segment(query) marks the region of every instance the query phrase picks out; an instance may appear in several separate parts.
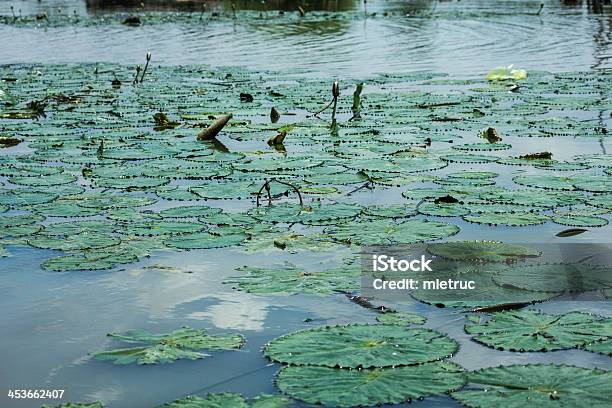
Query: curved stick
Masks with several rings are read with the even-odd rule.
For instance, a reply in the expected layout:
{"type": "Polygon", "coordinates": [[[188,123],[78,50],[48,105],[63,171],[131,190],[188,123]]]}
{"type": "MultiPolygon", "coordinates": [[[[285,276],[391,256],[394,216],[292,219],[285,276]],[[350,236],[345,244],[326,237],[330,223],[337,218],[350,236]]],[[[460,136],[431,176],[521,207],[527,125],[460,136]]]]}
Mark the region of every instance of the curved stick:
{"type": "Polygon", "coordinates": [[[256,206],[259,207],[260,205],[259,199],[264,189],[268,192],[268,196],[269,204],[270,205],[272,201],[272,197],[270,195],[270,190],[269,186],[272,181],[291,187],[297,194],[300,202],[300,206],[304,206],[302,197],[299,189],[290,183],[279,180],[275,178],[268,180],[266,178],[265,182],[258,192],[256,202],[256,206]]]}

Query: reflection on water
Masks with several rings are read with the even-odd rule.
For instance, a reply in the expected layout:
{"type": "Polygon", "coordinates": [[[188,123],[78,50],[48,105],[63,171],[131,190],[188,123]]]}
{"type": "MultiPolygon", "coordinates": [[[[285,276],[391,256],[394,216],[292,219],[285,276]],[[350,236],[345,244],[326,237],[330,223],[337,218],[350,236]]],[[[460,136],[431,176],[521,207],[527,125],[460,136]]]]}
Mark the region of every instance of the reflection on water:
{"type": "MultiPolygon", "coordinates": [[[[594,14],[583,4],[568,5],[557,1],[546,1],[543,11],[538,17],[539,2],[467,0],[459,2],[389,1],[372,0],[367,3],[338,1],[339,9],[354,9],[350,17],[335,19],[332,15],[317,22],[301,22],[299,18],[275,22],[266,18],[248,18],[241,16],[240,11],[260,7],[258,0],[238,3],[237,20],[208,18],[186,24],[147,25],[146,20],[141,27],[127,27],[120,25],[102,25],[90,27],[30,28],[0,27],[0,60],[4,63],[27,62],[98,62],[141,63],[146,51],[153,51],[155,64],[208,64],[214,66],[240,65],[253,69],[297,69],[311,74],[339,77],[361,77],[379,73],[393,73],[426,69],[460,75],[484,73],[494,66],[514,64],[528,70],[546,70],[561,71],[612,67],[610,59],[610,12],[594,14]]],[[[12,1],[0,3],[0,14],[10,15],[9,5],[22,9],[24,14],[46,11],[51,18],[61,8],[62,12],[86,15],[90,12],[83,1],[64,1],[33,2],[12,1]]],[[[335,4],[328,2],[305,2],[306,7],[335,4]]],[[[231,8],[231,1],[213,4],[231,8]]],[[[266,7],[272,10],[272,3],[265,2],[266,7]]]]}
{"type": "Polygon", "coordinates": [[[239,10],[273,10],[294,11],[301,7],[306,10],[346,11],[354,9],[359,2],[358,0],[312,0],[306,1],[284,0],[269,0],[265,1],[255,0],[237,0],[235,1],[225,0],[126,0],[85,0],[87,10],[93,12],[100,11],[135,9],[156,10],[170,10],[199,11],[203,8],[210,10],[220,9],[223,10],[232,10],[232,4],[239,10]]]}

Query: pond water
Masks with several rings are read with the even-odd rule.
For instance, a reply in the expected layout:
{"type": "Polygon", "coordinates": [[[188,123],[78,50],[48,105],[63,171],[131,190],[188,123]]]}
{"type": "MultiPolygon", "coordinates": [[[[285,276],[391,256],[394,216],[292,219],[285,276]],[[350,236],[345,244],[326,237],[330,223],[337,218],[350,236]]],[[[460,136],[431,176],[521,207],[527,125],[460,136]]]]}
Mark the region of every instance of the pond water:
{"type": "MultiPolygon", "coordinates": [[[[273,379],[280,366],[263,357],[261,349],[270,340],[293,331],[328,324],[359,322],[376,323],[376,312],[358,306],[343,294],[321,297],[302,294],[290,296],[261,296],[234,290],[222,281],[237,274],[235,268],[245,265],[270,266],[286,261],[316,270],[334,266],[349,250],[289,253],[282,251],[245,252],[239,247],[186,251],[157,250],[152,256],[110,270],[57,273],[42,269],[41,264],[62,252],[7,244],[8,257],[0,258],[0,323],[3,336],[0,372],[0,407],[39,407],[41,401],[8,399],[7,389],[66,389],[63,401],[101,401],[110,408],[150,408],[187,395],[214,392],[239,392],[248,397],[277,392],[273,379]],[[216,352],[202,361],[180,361],[162,366],[119,366],[90,359],[88,353],[118,346],[105,333],[141,329],[157,333],[169,332],[183,325],[208,328],[213,333],[239,332],[248,340],[241,351],[216,352]]],[[[23,15],[71,15],[79,24],[0,24],[0,64],[20,64],[16,71],[33,64],[43,72],[48,64],[108,63],[110,67],[143,64],[147,50],[153,53],[152,79],[164,81],[155,69],[168,73],[177,65],[203,65],[213,70],[235,66],[250,72],[275,71],[280,75],[266,74],[267,83],[299,78],[329,83],[333,80],[366,79],[381,74],[400,74],[428,71],[447,74],[442,84],[410,82],[387,86],[383,81],[366,87],[366,94],[436,90],[454,95],[466,88],[452,80],[483,78],[492,67],[512,64],[529,71],[607,73],[612,67],[611,12],[595,13],[583,2],[545,1],[543,11],[537,16],[540,1],[472,0],[434,2],[424,1],[332,1],[305,3],[307,12],[344,15],[340,19],[322,18],[304,21],[275,21],[279,8],[296,15],[292,2],[237,2],[237,19],[231,19],[231,1],[211,2],[203,15],[198,5],[184,5],[179,9],[152,7],[140,12],[120,7],[101,8],[78,0],[21,1],[1,1],[0,16],[23,15]],[[192,22],[179,21],[130,27],[118,24],[82,23],[111,13],[192,13],[192,22]]],[[[542,353],[517,353],[494,350],[475,343],[464,331],[464,314],[453,308],[440,309],[412,300],[394,306],[429,318],[425,326],[444,332],[459,342],[460,350],[451,360],[470,370],[505,364],[551,363],[612,370],[611,357],[576,349],[542,353]]],[[[612,244],[611,227],[592,228],[590,232],[561,240],[554,235],[566,227],[551,222],[523,227],[487,226],[454,218],[432,217],[459,226],[460,232],[452,239],[515,242],[612,244]]],[[[572,161],[577,154],[609,154],[612,146],[608,137],[527,138],[512,134],[503,139],[512,146],[507,157],[549,150],[557,161],[572,161]]],[[[606,301],[549,301],[536,307],[550,313],[581,311],[612,317],[612,306],[606,301]]],[[[352,201],[365,205],[401,202],[405,186],[361,191],[352,196],[352,201]]],[[[572,118],[610,128],[610,94],[586,95],[601,101],[602,109],[576,109],[572,118]]],[[[498,186],[511,186],[517,168],[496,163],[484,163],[477,170],[499,172],[498,186]]],[[[204,204],[234,211],[246,211],[255,205],[251,200],[208,200],[204,204]]],[[[267,148],[263,142],[223,139],[230,152],[246,152],[267,148]]],[[[439,396],[412,403],[418,408],[461,406],[449,397],[439,396]]],[[[33,153],[26,143],[2,151],[3,156],[33,153]]],[[[283,116],[282,124],[306,119],[306,110],[296,110],[296,116],[283,116]]],[[[125,88],[133,70],[116,68],[125,88]]],[[[441,177],[459,168],[450,166],[431,173],[441,177]]],[[[151,209],[157,210],[177,204],[162,200],[151,209]]],[[[312,146],[296,146],[292,152],[310,153],[312,146]]],[[[345,108],[338,121],[347,121],[351,114],[345,108]]],[[[268,109],[253,120],[264,123],[268,109]]],[[[0,133],[13,129],[0,121],[0,133]]],[[[558,116],[552,108],[541,117],[558,116]]],[[[0,183],[9,184],[7,177],[0,177],[0,183]]],[[[353,92],[344,86],[343,96],[353,92]]],[[[435,186],[426,180],[422,186],[435,186]]]]}

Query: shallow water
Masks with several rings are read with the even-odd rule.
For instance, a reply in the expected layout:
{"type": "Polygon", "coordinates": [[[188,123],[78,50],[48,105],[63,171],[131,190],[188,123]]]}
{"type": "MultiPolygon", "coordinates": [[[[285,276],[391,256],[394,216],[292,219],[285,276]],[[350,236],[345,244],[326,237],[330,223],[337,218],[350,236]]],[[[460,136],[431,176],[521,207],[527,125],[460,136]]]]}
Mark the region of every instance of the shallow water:
{"type": "MultiPolygon", "coordinates": [[[[159,251],[151,258],[111,271],[79,273],[54,273],[42,270],[39,264],[60,252],[8,246],[11,257],[0,259],[0,321],[3,338],[0,374],[0,407],[38,407],[40,402],[7,400],[5,389],[26,388],[66,389],[64,401],[102,400],[110,408],[148,408],[188,394],[227,391],[241,392],[247,396],[275,392],[273,377],[279,366],[268,362],[259,350],[267,341],[291,331],[330,323],[375,322],[376,313],[359,307],[342,295],[320,298],[306,296],[276,297],[254,296],[221,284],[222,279],[236,275],[234,268],[246,264],[267,265],[287,260],[303,265],[331,265],[339,259],[339,254],[247,254],[236,249],[200,250],[179,253],[159,251]],[[87,358],[87,353],[112,346],[104,334],[137,328],[158,332],[170,331],[182,325],[210,328],[211,332],[240,331],[248,340],[242,351],[217,353],[201,362],[183,361],[158,367],[119,367],[87,358]],[[174,273],[142,269],[157,263],[185,270],[174,273]]],[[[304,75],[317,77],[358,78],[374,74],[427,70],[450,73],[451,77],[481,76],[493,66],[513,64],[528,70],[562,71],[612,68],[610,38],[611,14],[593,14],[584,6],[563,6],[560,1],[547,1],[542,16],[534,16],[540,1],[465,1],[458,2],[367,2],[367,13],[378,13],[377,17],[361,17],[348,21],[282,25],[242,21],[230,22],[211,19],[201,26],[169,24],[136,28],[120,26],[21,28],[0,25],[0,64],[94,62],[141,63],[146,52],[152,50],[155,64],[204,64],[214,66],[240,66],[255,70],[295,70],[304,75]],[[385,11],[396,14],[387,18],[379,17],[385,11]]],[[[461,343],[461,350],[452,360],[469,369],[514,363],[551,362],[612,369],[611,358],[578,350],[543,353],[515,353],[496,351],[474,343],[463,331],[464,316],[451,309],[438,309],[410,300],[401,309],[420,313],[430,318],[426,326],[445,332],[461,343]]],[[[553,236],[561,227],[550,222],[539,226],[516,228],[495,228],[452,219],[462,229],[455,239],[494,239],[511,242],[561,242],[553,236]]],[[[550,149],[559,160],[567,160],[577,154],[612,151],[610,141],[565,139],[550,146],[547,139],[511,139],[507,141],[517,148],[512,155],[550,149]]],[[[81,1],[5,1],[0,4],[0,14],[10,14],[10,5],[24,14],[75,10],[79,16],[110,11],[86,8],[81,1]]],[[[612,316],[610,302],[548,302],[537,307],[552,313],[580,310],[612,316]]],[[[355,200],[365,203],[383,203],[397,199],[401,189],[359,192],[355,200]]],[[[602,227],[562,242],[612,243],[611,227],[602,227]]],[[[449,398],[438,397],[415,403],[417,407],[460,406],[449,398]]],[[[360,2],[341,2],[340,10],[365,12],[365,5],[360,2]]],[[[493,163],[485,167],[497,172],[504,167],[493,163]]],[[[502,174],[500,185],[510,183],[510,177],[502,174]]],[[[251,203],[241,203],[233,208],[248,207],[251,203]]],[[[230,10],[227,1],[220,8],[230,10]]]]}

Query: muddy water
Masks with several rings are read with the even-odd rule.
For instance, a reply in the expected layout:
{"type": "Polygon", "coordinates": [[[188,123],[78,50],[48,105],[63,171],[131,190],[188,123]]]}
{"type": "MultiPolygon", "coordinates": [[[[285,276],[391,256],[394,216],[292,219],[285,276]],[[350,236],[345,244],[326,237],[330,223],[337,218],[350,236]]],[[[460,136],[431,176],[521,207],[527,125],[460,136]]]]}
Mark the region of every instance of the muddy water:
{"type": "MultiPolygon", "coordinates": [[[[374,321],[376,315],[355,305],[342,295],[322,299],[305,296],[265,297],[238,292],[219,282],[235,273],[233,268],[246,264],[268,264],[287,260],[302,265],[331,266],[342,254],[321,256],[313,253],[275,255],[273,260],[259,254],[245,254],[235,249],[192,251],[187,253],[157,252],[153,258],[110,272],[54,274],[41,270],[39,264],[58,253],[51,251],[10,247],[11,257],[0,260],[0,325],[3,339],[0,351],[0,407],[38,407],[39,402],[7,400],[5,391],[11,388],[65,388],[65,401],[101,400],[113,408],[147,408],[189,394],[233,390],[251,397],[261,392],[274,392],[273,375],[279,369],[261,356],[260,348],[270,339],[290,331],[330,323],[374,321]],[[119,367],[89,360],[86,353],[111,347],[104,333],[139,328],[163,333],[182,325],[209,327],[211,332],[240,331],[248,340],[244,350],[216,355],[201,362],[183,362],[157,367],[119,367]],[[173,273],[141,269],[158,263],[183,270],[173,273]]],[[[345,78],[424,69],[445,72],[452,76],[477,75],[496,65],[514,63],[528,70],[587,70],[612,68],[610,38],[611,14],[593,14],[584,6],[548,0],[540,16],[536,16],[540,1],[518,1],[404,2],[371,0],[366,4],[357,1],[319,2],[318,9],[358,11],[360,16],[348,21],[282,25],[240,20],[240,11],[236,22],[208,20],[200,26],[171,24],[133,28],[117,26],[42,28],[19,28],[0,26],[0,63],[32,62],[53,63],[104,61],[139,64],[150,49],[157,64],[199,63],[215,66],[243,66],[251,69],[298,70],[305,75],[345,78]],[[385,12],[394,14],[388,18],[379,17],[385,12]]],[[[463,316],[451,310],[439,310],[413,301],[402,308],[429,316],[428,326],[448,333],[461,343],[461,351],[452,359],[470,369],[502,364],[548,362],[612,369],[609,357],[575,350],[546,353],[511,353],[496,351],[474,344],[462,330],[463,316]]],[[[550,242],[558,228],[550,223],[536,227],[498,229],[452,220],[462,229],[458,239],[489,239],[550,242]]],[[[112,12],[117,9],[88,8],[83,1],[1,1],[0,14],[10,15],[10,5],[18,13],[73,13],[82,16],[112,12]]],[[[581,302],[550,302],[542,308],[551,312],[582,310],[612,315],[609,304],[581,302]]],[[[611,147],[588,142],[550,147],[560,159],[611,147]]],[[[587,235],[571,238],[577,242],[611,242],[610,228],[600,228],[587,235]]],[[[399,193],[391,189],[381,196],[379,192],[361,192],[357,198],[363,202],[383,202],[399,193]]],[[[458,405],[448,398],[438,397],[415,403],[414,407],[444,407],[458,405]]],[[[544,150],[542,141],[530,139],[528,151],[544,150]]],[[[238,3],[240,9],[263,7],[258,1],[238,3]]],[[[287,2],[268,3],[267,10],[281,7],[294,10],[287,2]]],[[[228,10],[230,2],[210,3],[210,9],[228,10]]]]}

